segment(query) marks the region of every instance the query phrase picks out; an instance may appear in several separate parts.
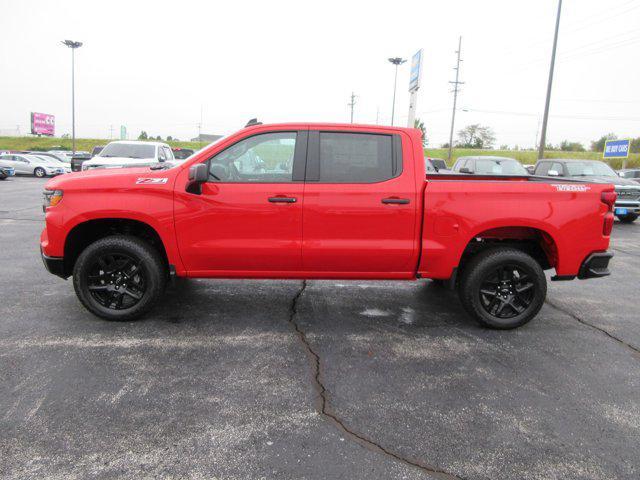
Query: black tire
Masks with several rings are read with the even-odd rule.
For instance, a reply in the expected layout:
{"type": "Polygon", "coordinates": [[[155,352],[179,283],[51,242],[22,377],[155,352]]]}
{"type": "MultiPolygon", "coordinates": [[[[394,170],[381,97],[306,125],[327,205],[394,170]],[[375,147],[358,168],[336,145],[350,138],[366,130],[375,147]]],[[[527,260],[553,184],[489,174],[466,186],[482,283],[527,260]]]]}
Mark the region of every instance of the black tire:
{"type": "Polygon", "coordinates": [[[34,171],[34,175],[39,178],[43,178],[46,177],[46,172],[43,168],[39,167],[36,167],[34,171]]]}
{"type": "Polygon", "coordinates": [[[638,217],[638,214],[625,214],[627,215],[622,215],[618,216],[619,221],[626,224],[634,222],[638,217]]]}
{"type": "Polygon", "coordinates": [[[106,320],[121,321],[137,319],[152,308],[163,294],[167,280],[167,267],[159,253],[154,247],[136,237],[119,235],[105,237],[89,245],[78,257],[73,270],[73,283],[76,294],[81,302],[89,311],[106,320]]]}
{"type": "Polygon", "coordinates": [[[462,270],[459,288],[459,297],[466,311],[483,326],[496,329],[512,329],[523,325],[537,315],[545,300],[547,287],[546,278],[541,267],[533,257],[519,250],[509,247],[487,249],[475,255],[462,270]]]}

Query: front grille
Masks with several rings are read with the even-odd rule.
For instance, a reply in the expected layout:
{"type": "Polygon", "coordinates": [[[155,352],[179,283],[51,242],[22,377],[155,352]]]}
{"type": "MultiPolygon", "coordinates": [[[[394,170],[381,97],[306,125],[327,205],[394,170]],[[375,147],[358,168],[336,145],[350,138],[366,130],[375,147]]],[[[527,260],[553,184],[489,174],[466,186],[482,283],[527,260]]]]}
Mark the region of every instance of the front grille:
{"type": "Polygon", "coordinates": [[[640,201],[640,191],[633,189],[617,189],[616,191],[618,198],[618,200],[623,201],[640,201]]]}

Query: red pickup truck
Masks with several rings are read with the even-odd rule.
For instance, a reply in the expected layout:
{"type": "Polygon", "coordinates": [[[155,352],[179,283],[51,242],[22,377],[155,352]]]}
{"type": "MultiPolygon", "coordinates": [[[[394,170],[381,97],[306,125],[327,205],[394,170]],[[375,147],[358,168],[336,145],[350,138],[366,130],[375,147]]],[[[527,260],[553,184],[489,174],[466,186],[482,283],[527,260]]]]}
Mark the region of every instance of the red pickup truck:
{"type": "Polygon", "coordinates": [[[71,275],[78,298],[89,311],[108,320],[127,320],[141,316],[159,300],[170,276],[224,278],[414,280],[427,277],[456,289],[467,311],[484,326],[505,329],[518,327],[535,316],[544,302],[547,287],[544,270],[555,269],[554,280],[608,276],[609,244],[616,195],[611,185],[574,182],[553,178],[426,174],[420,131],[374,125],[306,124],[252,125],[205,148],[177,166],[94,170],[58,176],[47,183],[45,193],[46,226],[41,236],[40,248],[47,270],[65,279],[71,275]]]}

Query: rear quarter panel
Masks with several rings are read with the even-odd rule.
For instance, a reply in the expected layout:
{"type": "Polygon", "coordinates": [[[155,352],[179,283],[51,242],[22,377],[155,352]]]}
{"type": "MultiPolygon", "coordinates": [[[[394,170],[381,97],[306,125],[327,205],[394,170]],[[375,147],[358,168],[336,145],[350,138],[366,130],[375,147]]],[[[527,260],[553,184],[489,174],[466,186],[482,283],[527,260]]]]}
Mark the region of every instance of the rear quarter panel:
{"type": "Polygon", "coordinates": [[[423,254],[417,271],[423,276],[433,278],[449,278],[457,266],[466,247],[473,239],[488,230],[503,227],[525,227],[537,229],[545,233],[553,240],[557,253],[557,259],[554,266],[558,275],[576,275],[583,260],[592,252],[607,250],[610,236],[603,236],[604,217],[608,210],[600,199],[602,191],[614,189],[610,184],[575,184],[549,183],[521,180],[440,180],[428,179],[425,190],[424,226],[422,237],[423,254]]]}

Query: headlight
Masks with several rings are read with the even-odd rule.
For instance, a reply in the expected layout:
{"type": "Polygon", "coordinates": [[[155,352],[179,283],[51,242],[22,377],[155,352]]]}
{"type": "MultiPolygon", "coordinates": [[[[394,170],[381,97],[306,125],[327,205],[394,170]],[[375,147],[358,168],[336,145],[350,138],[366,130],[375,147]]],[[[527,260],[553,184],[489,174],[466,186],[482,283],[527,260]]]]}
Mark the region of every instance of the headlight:
{"type": "Polygon", "coordinates": [[[61,202],[63,197],[63,192],[60,190],[44,190],[43,195],[43,211],[46,211],[46,208],[49,207],[55,206],[61,202]]]}

